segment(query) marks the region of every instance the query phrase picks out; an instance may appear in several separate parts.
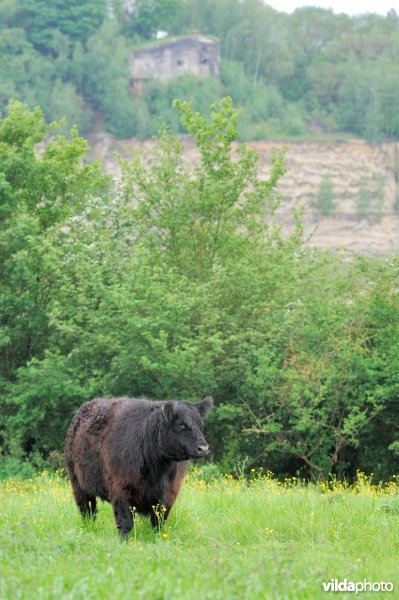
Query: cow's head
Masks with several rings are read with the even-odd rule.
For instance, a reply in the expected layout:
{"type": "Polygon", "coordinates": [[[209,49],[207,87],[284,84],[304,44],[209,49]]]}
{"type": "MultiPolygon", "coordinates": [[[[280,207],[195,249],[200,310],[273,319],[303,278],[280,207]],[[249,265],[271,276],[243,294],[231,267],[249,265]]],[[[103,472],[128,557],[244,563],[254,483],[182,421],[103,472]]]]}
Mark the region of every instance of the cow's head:
{"type": "Polygon", "coordinates": [[[212,397],[207,397],[195,404],[184,401],[168,401],[163,404],[161,408],[162,415],[166,425],[166,435],[164,441],[165,454],[171,459],[178,461],[199,458],[207,454],[208,450],[208,445],[203,434],[203,419],[213,406],[213,401],[212,397]]]}

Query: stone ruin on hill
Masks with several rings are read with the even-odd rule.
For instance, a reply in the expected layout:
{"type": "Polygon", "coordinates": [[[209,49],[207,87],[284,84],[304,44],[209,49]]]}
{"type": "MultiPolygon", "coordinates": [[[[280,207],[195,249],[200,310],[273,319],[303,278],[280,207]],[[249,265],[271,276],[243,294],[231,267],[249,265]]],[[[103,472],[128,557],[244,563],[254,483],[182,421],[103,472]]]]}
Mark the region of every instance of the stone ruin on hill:
{"type": "Polygon", "coordinates": [[[178,37],[153,44],[141,49],[132,51],[129,56],[129,64],[133,87],[148,79],[156,79],[163,81],[176,77],[188,72],[200,76],[220,77],[220,42],[216,39],[206,37],[200,34],[195,34],[190,36],[178,37]]]}

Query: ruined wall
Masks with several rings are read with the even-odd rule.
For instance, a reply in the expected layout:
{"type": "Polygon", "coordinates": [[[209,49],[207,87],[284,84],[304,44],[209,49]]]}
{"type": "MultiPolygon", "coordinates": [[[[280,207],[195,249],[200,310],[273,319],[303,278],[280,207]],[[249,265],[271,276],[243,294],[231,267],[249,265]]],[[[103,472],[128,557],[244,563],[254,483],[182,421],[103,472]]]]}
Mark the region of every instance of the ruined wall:
{"type": "MultiPolygon", "coordinates": [[[[282,204],[278,213],[288,233],[293,227],[292,209],[303,207],[306,234],[310,236],[308,245],[337,250],[342,247],[351,254],[387,254],[399,250],[399,185],[399,143],[371,144],[357,140],[344,143],[311,142],[301,143],[279,143],[264,141],[252,142],[248,145],[257,150],[260,156],[259,167],[261,177],[267,178],[269,171],[272,152],[284,148],[286,153],[285,163],[287,171],[279,183],[279,192],[282,197],[282,204]],[[331,199],[334,207],[330,215],[324,215],[318,203],[321,185],[328,178],[330,182],[331,199]]],[[[117,175],[118,169],[112,154],[115,149],[125,155],[129,146],[141,146],[148,157],[152,155],[153,141],[148,141],[141,144],[135,140],[116,142],[111,136],[103,134],[90,140],[94,147],[95,155],[102,160],[108,170],[117,175]]],[[[191,140],[184,138],[185,156],[188,164],[195,164],[197,154],[191,140]]]]}
{"type": "Polygon", "coordinates": [[[129,56],[129,66],[133,84],[149,78],[154,78],[163,81],[189,72],[201,77],[206,76],[220,77],[220,46],[219,41],[199,35],[173,39],[172,40],[142,49],[131,52],[129,56]]]}

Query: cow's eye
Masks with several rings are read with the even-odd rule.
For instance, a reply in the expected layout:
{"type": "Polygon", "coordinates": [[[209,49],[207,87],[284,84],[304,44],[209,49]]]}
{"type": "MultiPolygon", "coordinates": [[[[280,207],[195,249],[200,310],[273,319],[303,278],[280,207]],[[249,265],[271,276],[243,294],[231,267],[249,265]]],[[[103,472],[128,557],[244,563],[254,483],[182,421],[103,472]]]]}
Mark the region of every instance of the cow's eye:
{"type": "Polygon", "coordinates": [[[188,427],[183,423],[179,423],[181,424],[177,424],[179,425],[177,426],[179,430],[184,431],[188,429],[188,427]]]}

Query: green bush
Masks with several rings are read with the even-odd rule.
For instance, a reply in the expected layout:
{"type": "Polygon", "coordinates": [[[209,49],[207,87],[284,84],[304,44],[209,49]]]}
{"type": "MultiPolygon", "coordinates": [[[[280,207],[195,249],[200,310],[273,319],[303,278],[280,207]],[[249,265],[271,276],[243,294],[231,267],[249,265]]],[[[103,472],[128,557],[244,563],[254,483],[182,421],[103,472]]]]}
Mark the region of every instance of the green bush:
{"type": "Polygon", "coordinates": [[[200,157],[195,167],[186,165],[180,140],[164,131],[149,163],[138,155],[131,161],[121,160],[122,178],[109,197],[96,165],[79,166],[84,146],[79,138],[57,138],[37,157],[33,147],[48,131],[41,114],[16,105],[0,126],[3,207],[0,243],[7,254],[1,269],[1,420],[3,453],[40,464],[62,448],[67,425],[79,404],[97,395],[127,395],[194,400],[211,393],[217,402],[207,424],[212,460],[225,470],[237,467],[244,472],[262,466],[280,474],[298,474],[317,479],[333,472],[339,477],[355,475],[357,469],[372,470],[377,478],[387,478],[398,469],[396,404],[398,394],[399,298],[396,292],[399,264],[397,259],[344,261],[339,257],[305,248],[301,220],[296,216],[296,228],[290,236],[283,236],[276,212],[280,201],[276,186],[284,170],[282,155],[273,156],[269,180],[258,179],[256,153],[242,145],[236,148],[238,113],[225,98],[204,117],[185,102],[176,102],[183,128],[194,138],[200,157]]]}
{"type": "Polygon", "coordinates": [[[0,462],[0,479],[18,478],[23,479],[28,479],[34,476],[36,472],[36,468],[29,462],[25,460],[21,460],[14,456],[9,455],[1,458],[3,459],[0,462]]]}
{"type": "Polygon", "coordinates": [[[333,213],[336,207],[334,201],[334,189],[331,175],[325,175],[322,179],[317,194],[314,204],[314,206],[320,210],[321,214],[328,216],[333,213]]]}

